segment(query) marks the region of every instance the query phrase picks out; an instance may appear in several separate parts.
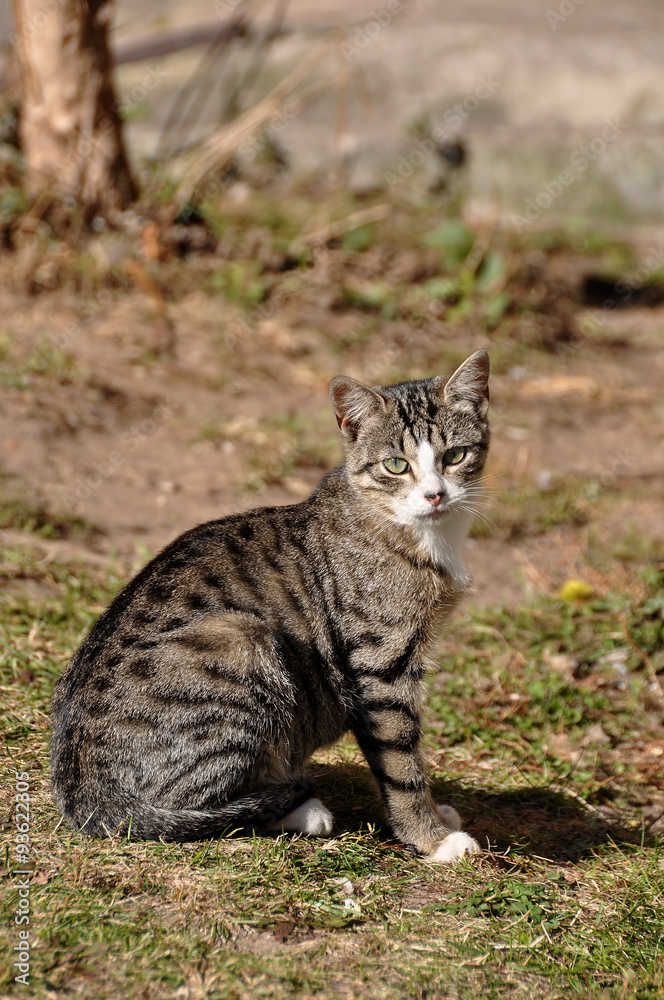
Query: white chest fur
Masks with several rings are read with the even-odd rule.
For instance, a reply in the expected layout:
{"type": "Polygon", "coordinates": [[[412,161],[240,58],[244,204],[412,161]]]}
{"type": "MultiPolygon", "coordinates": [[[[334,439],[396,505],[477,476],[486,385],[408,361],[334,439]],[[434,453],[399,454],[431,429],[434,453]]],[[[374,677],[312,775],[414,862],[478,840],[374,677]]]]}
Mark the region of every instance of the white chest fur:
{"type": "Polygon", "coordinates": [[[421,546],[434,563],[447,569],[457,586],[466,587],[471,581],[463,560],[463,549],[473,518],[472,512],[464,510],[449,511],[443,520],[430,523],[414,522],[411,526],[421,546]]]}

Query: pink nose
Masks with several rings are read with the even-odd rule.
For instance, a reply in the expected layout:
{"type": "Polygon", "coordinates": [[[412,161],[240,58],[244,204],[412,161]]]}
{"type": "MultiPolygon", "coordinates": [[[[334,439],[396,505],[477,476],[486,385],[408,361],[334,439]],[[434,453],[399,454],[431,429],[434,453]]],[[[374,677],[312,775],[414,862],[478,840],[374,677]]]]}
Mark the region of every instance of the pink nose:
{"type": "Polygon", "coordinates": [[[435,508],[439,506],[443,498],[443,493],[428,493],[424,495],[426,500],[435,508]]]}

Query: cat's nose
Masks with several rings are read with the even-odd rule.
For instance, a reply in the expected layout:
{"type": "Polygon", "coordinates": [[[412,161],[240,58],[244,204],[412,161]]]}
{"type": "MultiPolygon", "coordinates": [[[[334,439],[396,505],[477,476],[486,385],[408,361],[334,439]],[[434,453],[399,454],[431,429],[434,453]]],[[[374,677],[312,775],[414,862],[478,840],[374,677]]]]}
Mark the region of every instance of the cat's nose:
{"type": "Polygon", "coordinates": [[[439,492],[429,492],[424,494],[424,498],[435,508],[439,506],[443,499],[445,495],[444,490],[439,492]]]}

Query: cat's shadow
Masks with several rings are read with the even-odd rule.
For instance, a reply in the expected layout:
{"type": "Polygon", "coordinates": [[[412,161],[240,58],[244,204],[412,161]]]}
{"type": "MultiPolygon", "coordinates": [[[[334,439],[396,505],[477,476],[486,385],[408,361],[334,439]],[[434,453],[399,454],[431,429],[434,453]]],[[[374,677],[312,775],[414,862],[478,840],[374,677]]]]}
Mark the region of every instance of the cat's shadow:
{"type": "MultiPolygon", "coordinates": [[[[616,842],[647,845],[655,840],[638,829],[610,820],[575,796],[563,790],[526,786],[507,791],[497,791],[487,787],[469,787],[436,778],[431,784],[436,801],[454,806],[462,818],[463,828],[473,835],[483,847],[500,854],[508,850],[522,857],[532,856],[558,863],[577,863],[601,845],[616,842]]],[[[371,824],[384,842],[391,839],[376,785],[368,767],[355,763],[317,764],[311,769],[316,791],[335,816],[335,834],[371,824]]]]}

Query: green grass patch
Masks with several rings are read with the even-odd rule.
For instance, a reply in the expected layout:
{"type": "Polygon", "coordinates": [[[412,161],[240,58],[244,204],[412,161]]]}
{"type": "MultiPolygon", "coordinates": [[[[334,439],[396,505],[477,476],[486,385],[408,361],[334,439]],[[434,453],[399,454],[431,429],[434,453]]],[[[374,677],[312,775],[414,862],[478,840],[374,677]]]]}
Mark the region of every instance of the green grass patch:
{"type": "Polygon", "coordinates": [[[37,379],[61,385],[71,384],[81,380],[81,374],[72,356],[51,344],[45,336],[41,338],[37,347],[27,352],[21,352],[9,338],[0,336],[0,387],[26,389],[37,379]]]}
{"type": "Polygon", "coordinates": [[[31,532],[42,538],[63,538],[90,539],[94,534],[95,529],[86,519],[64,513],[57,514],[52,511],[47,503],[40,498],[30,497],[12,478],[3,476],[0,472],[0,530],[12,529],[31,532]]]}
{"type": "Polygon", "coordinates": [[[318,419],[304,416],[298,413],[281,413],[265,419],[238,419],[206,424],[197,434],[193,441],[208,440],[226,442],[241,450],[251,470],[237,485],[242,490],[260,493],[269,485],[281,485],[291,476],[304,469],[328,470],[341,460],[341,449],[339,439],[327,414],[318,419]]]}
{"type": "MultiPolygon", "coordinates": [[[[479,515],[471,530],[471,536],[477,538],[498,534],[510,541],[517,541],[526,537],[544,534],[554,528],[565,527],[581,528],[595,518],[598,508],[627,495],[627,490],[605,486],[594,480],[569,477],[554,480],[544,489],[533,483],[520,485],[518,489],[487,488],[487,497],[479,506],[479,515]]],[[[629,558],[647,554],[637,546],[633,533],[627,533],[622,541],[625,553],[630,553],[629,558]]],[[[616,539],[615,554],[619,555],[619,545],[616,539]]]]}
{"type": "MultiPolygon", "coordinates": [[[[2,814],[7,843],[1,887],[5,912],[12,915],[17,905],[13,852],[15,771],[30,774],[34,871],[30,891],[33,950],[29,996],[270,998],[277,996],[343,998],[519,997],[654,1000],[664,991],[664,857],[650,825],[664,805],[662,706],[655,681],[664,667],[664,573],[654,566],[634,599],[618,595],[577,604],[548,600],[513,611],[466,611],[450,630],[428,683],[427,740],[436,798],[454,803],[486,851],[451,868],[430,867],[390,840],[370,775],[351,739],[313,760],[312,773],[320,794],[335,812],[336,827],[329,841],[257,837],[177,845],[87,839],[64,828],[48,793],[49,698],[56,678],[94,620],[123,582],[119,571],[43,561],[23,549],[4,549],[0,558],[0,685],[3,701],[2,814]],[[30,572],[33,587],[24,593],[22,583],[30,572]]],[[[9,919],[3,923],[0,987],[6,996],[29,995],[12,977],[16,927],[9,919]]]]}

